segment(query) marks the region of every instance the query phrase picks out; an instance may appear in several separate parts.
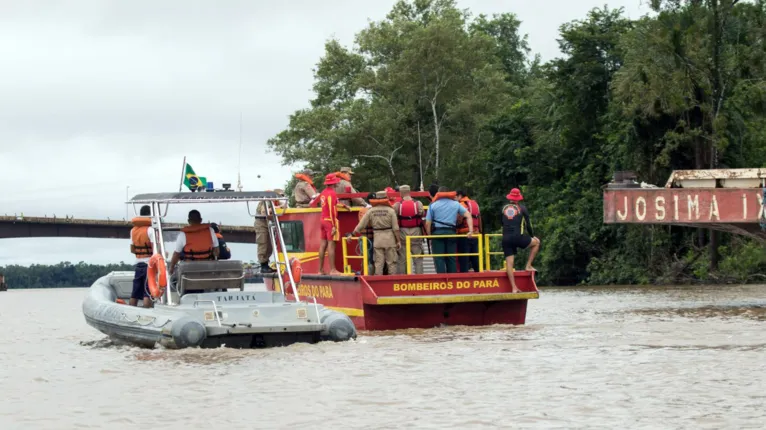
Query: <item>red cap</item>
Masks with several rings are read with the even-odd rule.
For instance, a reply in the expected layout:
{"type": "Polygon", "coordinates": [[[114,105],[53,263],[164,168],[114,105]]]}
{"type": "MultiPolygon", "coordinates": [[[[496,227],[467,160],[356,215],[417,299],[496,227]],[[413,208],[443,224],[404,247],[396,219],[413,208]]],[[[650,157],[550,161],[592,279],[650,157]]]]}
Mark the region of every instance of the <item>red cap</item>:
{"type": "Polygon", "coordinates": [[[324,183],[324,185],[334,185],[339,183],[340,179],[333,173],[326,175],[324,183]]]}
{"type": "Polygon", "coordinates": [[[519,201],[523,200],[523,196],[518,188],[513,188],[510,192],[506,197],[508,200],[515,201],[519,201]]]}

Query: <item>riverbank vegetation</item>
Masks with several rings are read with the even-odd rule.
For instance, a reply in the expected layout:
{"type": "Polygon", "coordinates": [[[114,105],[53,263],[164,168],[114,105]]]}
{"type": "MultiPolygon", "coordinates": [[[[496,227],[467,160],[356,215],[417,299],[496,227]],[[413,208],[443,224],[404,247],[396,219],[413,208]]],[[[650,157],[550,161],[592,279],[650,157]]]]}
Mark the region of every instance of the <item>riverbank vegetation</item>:
{"type": "Polygon", "coordinates": [[[90,287],[95,280],[113,271],[134,271],[133,265],[124,263],[103,265],[89,264],[82,262],[75,264],[68,262],[62,262],[55,265],[44,265],[36,264],[28,266],[12,265],[0,266],[0,273],[4,274],[9,289],[40,288],[85,287],[90,287]]]}
{"type": "MultiPolygon", "coordinates": [[[[89,287],[99,278],[113,271],[134,271],[134,265],[125,263],[100,265],[96,264],[62,262],[55,265],[43,265],[37,264],[29,266],[14,265],[0,266],[0,274],[4,275],[5,281],[10,289],[66,288],[73,287],[89,287]]],[[[262,282],[259,273],[256,269],[260,267],[253,260],[249,262],[243,262],[246,276],[246,282],[262,282]]]]}
{"type": "Polygon", "coordinates": [[[496,231],[505,195],[511,187],[521,187],[543,246],[537,265],[541,285],[764,281],[757,275],[766,268],[764,247],[746,238],[682,227],[603,225],[602,188],[617,170],[633,170],[645,183],[664,184],[673,169],[764,167],[766,159],[766,11],[765,1],[709,0],[652,0],[650,14],[632,21],[620,9],[596,8],[577,21],[561,24],[558,40],[562,55],[544,63],[534,55],[519,28],[521,19],[511,11],[493,16],[473,16],[452,0],[399,1],[383,21],[370,23],[358,33],[352,47],[330,39],[315,69],[314,97],[309,107],[292,114],[287,128],[269,141],[270,149],[282,156],[285,166],[300,163],[325,174],[353,164],[357,189],[377,190],[393,184],[427,185],[437,182],[452,188],[467,187],[482,206],[485,227],[496,231]]]}

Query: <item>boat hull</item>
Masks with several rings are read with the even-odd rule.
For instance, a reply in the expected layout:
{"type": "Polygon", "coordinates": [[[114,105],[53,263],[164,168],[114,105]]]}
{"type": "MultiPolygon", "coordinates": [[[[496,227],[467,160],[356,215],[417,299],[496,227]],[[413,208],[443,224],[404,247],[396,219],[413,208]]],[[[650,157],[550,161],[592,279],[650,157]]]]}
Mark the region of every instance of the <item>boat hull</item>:
{"type": "Polygon", "coordinates": [[[158,304],[154,308],[133,307],[118,302],[128,300],[133,276],[132,272],[114,272],[97,280],[88,291],[82,307],[86,323],[112,338],[139,346],[152,347],[159,344],[169,348],[201,347],[212,348],[224,346],[238,348],[255,348],[287,345],[298,342],[316,343],[322,340],[345,341],[356,337],[356,330],[349,318],[338,312],[313,303],[286,301],[282,294],[265,291],[212,292],[199,294],[187,294],[180,298],[180,304],[169,306],[158,304]]]}
{"type": "MultiPolygon", "coordinates": [[[[371,331],[416,328],[430,328],[445,325],[458,325],[479,326],[497,324],[525,324],[528,299],[538,299],[539,293],[535,283],[533,272],[516,272],[516,283],[522,293],[511,293],[512,288],[504,271],[489,271],[480,273],[372,276],[331,276],[304,274],[298,287],[298,293],[301,298],[313,297],[325,307],[348,315],[358,329],[371,331]]],[[[263,275],[268,289],[279,291],[279,281],[272,275],[263,275]]]]}

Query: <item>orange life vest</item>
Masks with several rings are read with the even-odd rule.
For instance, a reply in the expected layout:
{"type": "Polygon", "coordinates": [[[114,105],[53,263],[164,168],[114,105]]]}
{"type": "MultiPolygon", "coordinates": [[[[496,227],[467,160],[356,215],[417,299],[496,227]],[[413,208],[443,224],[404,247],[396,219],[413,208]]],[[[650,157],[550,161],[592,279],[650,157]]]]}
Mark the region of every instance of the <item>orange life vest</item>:
{"type": "Polygon", "coordinates": [[[183,249],[183,260],[209,260],[213,258],[213,244],[209,224],[200,224],[183,227],[181,231],[185,233],[186,239],[186,243],[183,249]]]}
{"type": "Polygon", "coordinates": [[[148,230],[151,225],[151,218],[147,217],[136,217],[131,220],[134,226],[131,230],[131,242],[133,246],[133,252],[137,258],[148,258],[152,256],[153,252],[152,245],[148,234],[148,230]]]}
{"type": "Polygon", "coordinates": [[[369,202],[371,206],[386,206],[391,207],[391,201],[388,199],[370,199],[369,202]]]}
{"type": "Polygon", "coordinates": [[[314,184],[312,179],[306,175],[302,174],[296,174],[295,177],[297,179],[300,181],[302,181],[307,183],[312,186],[311,187],[315,189],[314,184]]]}
{"type": "MultiPolygon", "coordinates": [[[[372,240],[374,236],[374,231],[368,222],[368,226],[363,230],[362,235],[367,237],[370,240],[372,240]]],[[[359,211],[358,218],[361,222],[361,220],[368,211],[368,207],[362,207],[359,211]]]]}
{"type": "Polygon", "coordinates": [[[454,200],[456,196],[456,191],[449,191],[447,192],[437,192],[433,198],[432,197],[432,201],[436,201],[442,199],[447,199],[454,200]]]}
{"type": "Polygon", "coordinates": [[[400,228],[414,228],[421,227],[423,223],[422,217],[418,213],[418,208],[416,200],[401,200],[398,215],[398,220],[400,228]]]}
{"type": "MultiPolygon", "coordinates": [[[[471,214],[472,218],[473,229],[473,233],[477,234],[480,233],[480,212],[479,207],[476,201],[472,200],[467,197],[460,200],[461,205],[471,214]]],[[[468,224],[467,223],[467,218],[460,216],[460,222],[457,229],[457,234],[465,234],[469,232],[468,224]]]]}
{"type": "Polygon", "coordinates": [[[349,182],[351,182],[351,178],[349,174],[341,172],[334,172],[334,175],[339,178],[345,180],[349,182]]]}

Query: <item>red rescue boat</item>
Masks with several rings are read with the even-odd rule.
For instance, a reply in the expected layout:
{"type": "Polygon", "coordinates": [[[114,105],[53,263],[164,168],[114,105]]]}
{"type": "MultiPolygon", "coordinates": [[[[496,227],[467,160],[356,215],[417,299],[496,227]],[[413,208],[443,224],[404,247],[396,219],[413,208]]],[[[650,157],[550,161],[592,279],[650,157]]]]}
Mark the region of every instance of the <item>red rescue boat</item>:
{"type": "MultiPolygon", "coordinates": [[[[364,251],[361,238],[344,239],[343,235],[352,231],[359,222],[358,208],[352,206],[351,211],[338,207],[341,238],[336,244],[336,256],[334,264],[337,269],[343,268],[341,275],[319,275],[320,208],[298,208],[278,209],[278,217],[288,258],[300,260],[302,273],[296,290],[301,298],[313,297],[324,306],[344,313],[351,318],[359,330],[390,330],[412,328],[430,328],[441,325],[458,325],[525,324],[527,300],[539,298],[533,272],[515,271],[515,281],[521,292],[513,293],[504,268],[488,270],[491,256],[502,254],[499,249],[491,249],[487,244],[493,235],[478,235],[481,272],[384,275],[378,276],[368,274],[364,263],[368,257],[364,251]]],[[[280,284],[276,274],[264,274],[264,281],[268,289],[278,291],[280,284]]],[[[338,194],[339,199],[366,197],[366,193],[338,194]]],[[[428,192],[411,192],[413,198],[428,198],[428,192]]],[[[389,197],[397,197],[398,193],[389,193],[389,197]]],[[[279,260],[282,264],[285,260],[280,253],[279,260]]],[[[286,294],[292,295],[289,285],[286,294]]],[[[285,265],[278,264],[279,272],[285,265]]]]}

